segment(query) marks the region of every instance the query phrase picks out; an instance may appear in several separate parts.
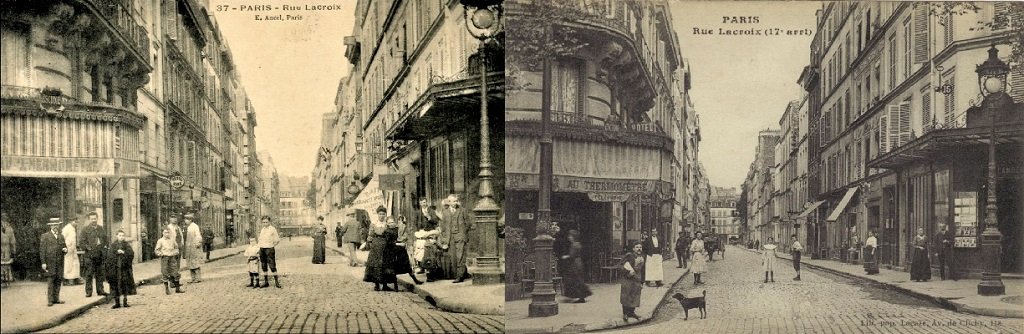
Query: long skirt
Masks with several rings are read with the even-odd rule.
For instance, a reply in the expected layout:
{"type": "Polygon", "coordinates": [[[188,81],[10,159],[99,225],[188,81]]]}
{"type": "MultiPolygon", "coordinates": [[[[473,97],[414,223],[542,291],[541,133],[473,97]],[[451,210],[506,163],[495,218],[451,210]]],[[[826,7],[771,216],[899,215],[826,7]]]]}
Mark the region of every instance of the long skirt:
{"type": "Polygon", "coordinates": [[[410,263],[408,253],[404,246],[390,245],[388,247],[387,256],[392,257],[392,271],[396,275],[412,273],[412,267],[410,263]]]}
{"type": "Polygon", "coordinates": [[[620,303],[624,306],[634,308],[639,307],[641,298],[642,284],[639,280],[639,277],[633,278],[626,277],[622,281],[620,291],[620,303]]]}
{"type": "Polygon", "coordinates": [[[663,267],[662,263],[663,263],[662,255],[658,254],[653,254],[646,257],[645,273],[644,278],[647,281],[662,281],[664,278],[663,267]]]}
{"type": "Polygon", "coordinates": [[[312,264],[321,264],[325,263],[325,234],[318,234],[313,237],[313,251],[312,264]]]}
{"type": "Polygon", "coordinates": [[[703,273],[707,271],[706,257],[704,253],[698,252],[693,252],[691,255],[691,265],[690,269],[691,273],[698,274],[703,273]]]}
{"type": "Polygon", "coordinates": [[[388,257],[386,247],[387,247],[385,238],[379,236],[375,236],[368,242],[368,246],[369,253],[367,258],[363,281],[377,283],[394,283],[398,281],[392,266],[393,258],[388,257]]]}
{"type": "Polygon", "coordinates": [[[563,295],[572,298],[585,298],[591,296],[592,292],[583,280],[583,273],[582,262],[580,258],[575,258],[565,261],[567,267],[562,277],[563,281],[563,295]]]}
{"type": "Polygon", "coordinates": [[[911,280],[928,280],[931,278],[930,263],[925,249],[917,247],[914,247],[911,269],[911,280]]]}
{"type": "Polygon", "coordinates": [[[864,247],[864,264],[863,264],[866,274],[876,274],[879,272],[879,268],[877,260],[876,248],[870,246],[864,247]]]}

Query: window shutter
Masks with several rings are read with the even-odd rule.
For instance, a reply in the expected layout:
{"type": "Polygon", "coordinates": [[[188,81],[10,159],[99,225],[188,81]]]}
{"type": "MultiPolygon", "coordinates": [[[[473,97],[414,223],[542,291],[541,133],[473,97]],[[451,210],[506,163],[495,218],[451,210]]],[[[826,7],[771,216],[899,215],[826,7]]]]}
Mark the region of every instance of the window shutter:
{"type": "Polygon", "coordinates": [[[1008,77],[1008,92],[1015,101],[1024,101],[1024,69],[1018,69],[1020,70],[1011,71],[1008,77]]]}
{"type": "Polygon", "coordinates": [[[914,13],[913,33],[914,42],[914,63],[925,63],[929,61],[930,55],[928,54],[929,34],[928,24],[929,22],[929,5],[923,4],[916,6],[914,13]]]}
{"type": "Polygon", "coordinates": [[[879,142],[878,144],[879,148],[878,150],[881,155],[889,151],[888,140],[888,121],[887,115],[883,113],[879,119],[879,142]]]}
{"type": "Polygon", "coordinates": [[[922,94],[922,134],[926,133],[932,130],[934,126],[934,121],[931,110],[931,104],[930,87],[926,87],[922,94]]]}
{"type": "Polygon", "coordinates": [[[1010,4],[1006,2],[998,2],[993,4],[993,31],[996,31],[1004,29],[1009,28],[1011,23],[1011,15],[1009,11],[1010,4]]]}
{"type": "MultiPolygon", "coordinates": [[[[955,92],[951,92],[950,94],[944,94],[944,128],[956,128],[956,109],[955,92]]],[[[944,80],[945,84],[953,84],[954,79],[952,75],[944,80]]],[[[954,88],[955,91],[955,85],[954,88]]]]}
{"type": "Polygon", "coordinates": [[[898,139],[897,143],[891,146],[895,147],[899,147],[908,143],[912,140],[912,134],[910,118],[911,110],[911,103],[909,99],[900,104],[898,110],[899,114],[898,127],[896,127],[898,139]]]}

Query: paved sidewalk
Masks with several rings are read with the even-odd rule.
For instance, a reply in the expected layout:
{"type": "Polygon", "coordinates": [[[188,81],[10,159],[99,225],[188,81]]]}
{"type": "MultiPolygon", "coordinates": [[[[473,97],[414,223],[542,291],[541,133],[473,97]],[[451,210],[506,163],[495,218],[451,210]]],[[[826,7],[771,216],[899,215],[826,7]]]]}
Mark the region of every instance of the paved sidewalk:
{"type": "Polygon", "coordinates": [[[556,316],[532,318],[528,317],[530,298],[506,302],[510,310],[506,315],[506,333],[533,333],[582,332],[613,328],[645,322],[651,319],[657,308],[674,286],[682,282],[681,278],[686,277],[690,268],[677,268],[677,259],[663,261],[665,285],[659,288],[644,286],[641,295],[641,306],[636,310],[641,320],[630,319],[628,323],[622,320],[622,309],[619,300],[621,284],[615,283],[594,284],[588,285],[593,293],[584,304],[569,303],[570,299],[560,296],[555,297],[558,302],[559,312],[556,316]]]}
{"type": "MultiPolygon", "coordinates": [[[[0,302],[3,306],[0,310],[0,333],[11,333],[34,332],[55,326],[86,311],[91,308],[108,302],[106,297],[96,295],[86,299],[84,292],[84,285],[62,286],[60,297],[66,304],[57,304],[50,307],[46,306],[46,283],[31,281],[18,281],[0,290],[0,302]]],[[[160,265],[158,260],[152,260],[135,264],[133,268],[136,281],[140,286],[149,282],[159,283],[160,275],[160,265]]],[[[239,254],[244,251],[244,246],[212,250],[210,256],[211,262],[239,254]]],[[[183,279],[188,280],[188,272],[182,260],[183,279]]],[[[105,291],[109,291],[109,286],[104,282],[105,291]]]]}
{"type": "MultiPolygon", "coordinates": [[[[484,315],[504,315],[504,284],[482,285],[473,285],[471,279],[455,285],[452,280],[446,280],[431,282],[426,282],[417,286],[408,275],[399,275],[398,280],[406,291],[410,290],[422,297],[427,301],[441,309],[449,312],[479,314],[484,315]]],[[[333,240],[328,240],[327,249],[339,254],[345,253],[337,247],[333,240]]],[[[358,251],[357,256],[361,262],[365,263],[368,252],[364,251],[358,251]]],[[[416,276],[422,281],[426,279],[424,274],[416,276]]]]}
{"type": "MultiPolygon", "coordinates": [[[[904,293],[931,300],[948,309],[960,312],[1007,318],[1024,318],[1024,305],[1020,304],[1021,297],[1024,293],[1024,280],[1013,278],[1006,278],[1002,280],[1006,288],[1006,294],[1001,296],[981,296],[977,294],[977,286],[981,279],[940,280],[935,274],[929,282],[916,282],[910,281],[910,273],[880,268],[879,274],[867,275],[863,269],[863,264],[851,264],[828,260],[812,259],[805,257],[801,259],[802,266],[823,270],[845,276],[873,281],[904,293]],[[1017,304],[1007,302],[1016,300],[1017,304]]],[[[778,257],[787,260],[792,261],[791,255],[779,253],[778,257]]],[[[751,249],[747,251],[756,251],[751,249]]]]}

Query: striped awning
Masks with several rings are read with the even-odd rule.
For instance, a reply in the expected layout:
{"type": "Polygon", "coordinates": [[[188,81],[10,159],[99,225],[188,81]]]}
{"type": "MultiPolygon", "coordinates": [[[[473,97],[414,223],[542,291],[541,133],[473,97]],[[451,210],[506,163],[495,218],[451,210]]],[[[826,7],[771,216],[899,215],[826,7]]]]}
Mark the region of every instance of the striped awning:
{"type": "Polygon", "coordinates": [[[839,217],[845,209],[854,195],[858,189],[858,187],[850,187],[847,191],[839,203],[827,218],[827,221],[832,222],[837,221],[839,217]]]}

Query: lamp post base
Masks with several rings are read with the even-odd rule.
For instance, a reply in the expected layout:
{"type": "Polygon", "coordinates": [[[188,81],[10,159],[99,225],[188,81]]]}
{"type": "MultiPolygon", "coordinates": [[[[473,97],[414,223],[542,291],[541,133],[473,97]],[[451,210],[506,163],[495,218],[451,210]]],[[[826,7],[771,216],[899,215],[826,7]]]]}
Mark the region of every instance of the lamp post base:
{"type": "Polygon", "coordinates": [[[536,282],[532,296],[532,302],[529,304],[528,317],[545,317],[557,315],[559,310],[558,308],[558,304],[555,300],[555,296],[556,294],[552,287],[552,281],[546,282],[536,282]],[[546,288],[542,286],[547,284],[546,288]]]}
{"type": "Polygon", "coordinates": [[[472,281],[473,285],[480,285],[499,284],[504,282],[504,274],[501,267],[501,263],[498,257],[482,257],[476,257],[474,265],[469,267],[468,270],[472,277],[472,281]]]}
{"type": "MultiPolygon", "coordinates": [[[[982,280],[977,286],[978,294],[986,296],[999,295],[1005,294],[1005,287],[1001,279],[1000,267],[1001,255],[1001,235],[993,222],[989,227],[984,230],[981,237],[981,252],[984,257],[985,268],[982,274],[982,280]]],[[[994,217],[995,208],[992,206],[990,215],[994,217]]]]}
{"type": "Polygon", "coordinates": [[[1001,280],[1000,273],[993,273],[983,272],[981,282],[977,286],[978,295],[988,296],[1001,295],[1005,294],[1005,287],[1001,280]]]}

